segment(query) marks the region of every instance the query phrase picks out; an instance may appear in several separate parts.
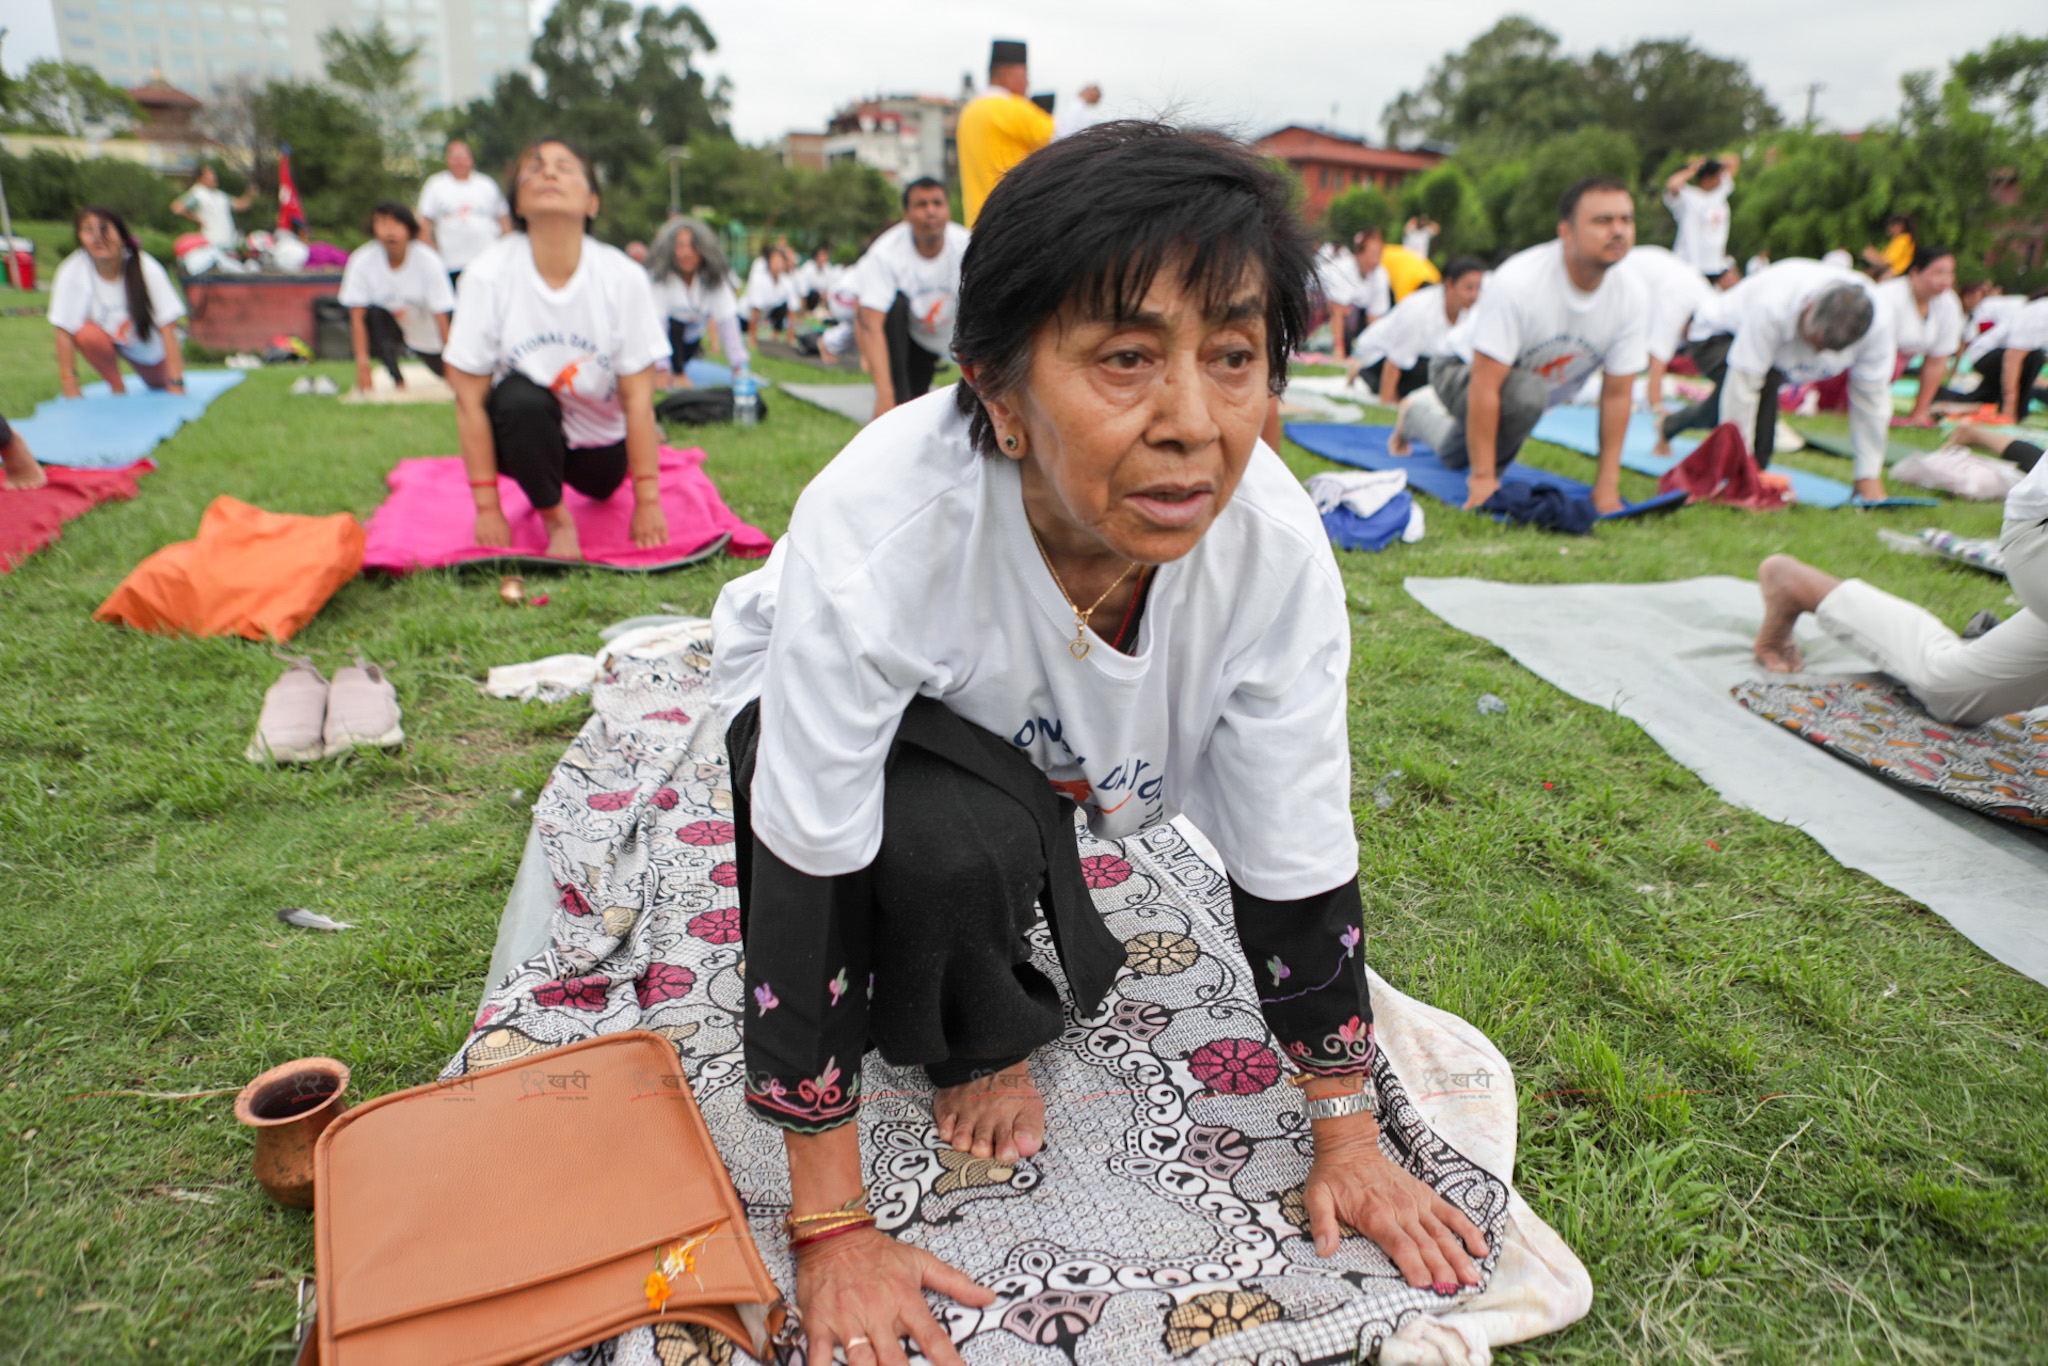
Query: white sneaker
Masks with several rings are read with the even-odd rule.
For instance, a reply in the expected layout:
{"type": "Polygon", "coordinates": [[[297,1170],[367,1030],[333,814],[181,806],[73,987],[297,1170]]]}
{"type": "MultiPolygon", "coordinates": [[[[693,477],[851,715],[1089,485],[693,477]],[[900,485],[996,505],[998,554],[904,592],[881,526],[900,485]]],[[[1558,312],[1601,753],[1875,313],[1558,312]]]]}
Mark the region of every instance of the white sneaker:
{"type": "Polygon", "coordinates": [[[359,657],[357,663],[338,670],[328,692],[324,725],[324,756],[335,758],[360,745],[375,747],[397,747],[404,739],[394,687],[378,665],[363,663],[359,657]]]}
{"type": "Polygon", "coordinates": [[[327,752],[324,734],[330,685],[308,659],[299,659],[266,692],[255,735],[245,751],[245,758],[254,763],[300,763],[322,759],[327,752]]]}
{"type": "Polygon", "coordinates": [[[294,396],[306,396],[315,392],[312,376],[300,376],[290,387],[289,393],[294,396]]]}
{"type": "Polygon", "coordinates": [[[310,392],[318,396],[335,396],[340,392],[334,380],[329,376],[322,374],[312,378],[310,392]]]}

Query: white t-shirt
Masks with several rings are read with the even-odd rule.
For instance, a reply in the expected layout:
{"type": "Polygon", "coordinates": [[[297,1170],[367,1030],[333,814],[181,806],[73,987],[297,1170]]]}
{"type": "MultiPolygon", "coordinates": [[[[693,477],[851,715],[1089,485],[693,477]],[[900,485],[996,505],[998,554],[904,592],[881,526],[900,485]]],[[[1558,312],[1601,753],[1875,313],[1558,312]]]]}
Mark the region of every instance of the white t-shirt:
{"type": "Polygon", "coordinates": [[[216,187],[194,184],[179,199],[197,218],[200,230],[210,245],[223,250],[232,249],[241,239],[234,223],[232,197],[216,187]]]}
{"type": "Polygon", "coordinates": [[[1999,325],[2026,306],[2028,299],[2022,295],[2000,295],[1983,298],[1966,323],[1967,346],[1963,363],[1971,366],[1985,353],[2001,344],[1997,338],[1999,325]]]}
{"type": "Polygon", "coordinates": [[[1402,247],[1417,256],[1427,258],[1435,234],[1429,230],[1419,228],[1410,230],[1404,227],[1402,247]]]}
{"type": "Polygon", "coordinates": [[[765,256],[754,259],[738,306],[749,312],[757,310],[766,313],[779,305],[796,310],[802,309],[803,296],[799,289],[796,272],[788,272],[779,277],[774,275],[765,256]]]}
{"type": "Polygon", "coordinates": [[[1477,352],[1541,376],[1552,385],[1551,404],[1566,402],[1595,368],[1613,376],[1634,375],[1646,368],[1645,303],[1633,277],[1618,267],[1609,269],[1593,293],[1578,291],[1567,274],[1561,242],[1555,240],[1518,252],[1495,271],[1484,286],[1479,302],[1451,331],[1445,343],[1454,354],[1470,363],[1477,352]]]}
{"type": "Polygon", "coordinates": [[[1667,365],[1685,339],[1688,321],[1698,310],[1710,304],[1716,291],[1703,275],[1665,247],[1644,244],[1634,248],[1617,268],[1626,271],[1639,289],[1647,308],[1644,339],[1648,355],[1667,365]]]}
{"type": "Polygon", "coordinates": [[[516,233],[499,240],[471,263],[461,276],[455,318],[443,360],[455,369],[500,380],[515,369],[553,392],[561,402],[568,445],[580,448],[608,446],[625,440],[626,424],[617,378],[643,371],[670,353],[645,270],[617,249],[584,237],[578,267],[562,290],[549,289],[535,266],[529,238],[516,233]]]}
{"type": "Polygon", "coordinates": [[[2004,505],[2003,516],[2005,521],[2024,521],[2037,523],[2048,518],[2048,457],[2040,460],[2008,494],[2004,505]]]}
{"type": "Polygon", "coordinates": [[[1814,382],[1849,371],[1853,381],[1888,384],[1892,380],[1896,351],[1891,319],[1875,285],[1862,275],[1806,259],[1794,258],[1776,263],[1721,295],[1719,309],[1723,330],[1734,334],[1727,358],[1729,367],[1760,375],[1776,367],[1791,384],[1814,382]],[[1842,283],[1854,284],[1871,296],[1875,311],[1870,328],[1853,347],[1836,351],[1815,350],[1799,333],[1799,318],[1809,302],[1823,291],[1842,283]]]}
{"type": "Polygon", "coordinates": [[[1880,307],[1889,315],[1898,352],[1902,355],[1916,355],[1946,358],[1953,355],[1961,345],[1966,321],[1959,299],[1952,290],[1946,290],[1928,302],[1926,317],[1922,316],[1912,292],[1910,277],[1900,275],[1879,283],[1875,288],[1880,307]]]}
{"type": "Polygon", "coordinates": [[[449,270],[462,271],[502,236],[501,222],[511,211],[497,182],[474,172],[461,180],[445,169],[430,176],[423,185],[417,209],[418,217],[432,222],[436,245],[449,270]]]}
{"type": "Polygon", "coordinates": [[[927,258],[918,251],[909,224],[900,222],[883,233],[872,243],[860,262],[860,306],[887,313],[899,292],[909,300],[909,328],[911,338],[926,351],[941,357],[949,356],[957,313],[962,261],[971,236],[967,227],[948,221],[942,246],[936,257],[927,258]]]}
{"type": "Polygon", "coordinates": [[[1362,272],[1355,253],[1340,248],[1335,255],[1324,258],[1317,268],[1323,293],[1331,305],[1364,310],[1368,318],[1379,319],[1393,307],[1390,277],[1382,264],[1369,274],[1362,272]]]}
{"type": "Polygon", "coordinates": [[[860,262],[841,269],[825,291],[825,304],[830,316],[838,323],[851,325],[857,320],[862,277],[860,262]]]}
{"type": "Polygon", "coordinates": [[[1054,113],[1055,139],[1066,137],[1085,130],[1106,119],[1108,115],[1106,100],[1100,99],[1094,104],[1087,104],[1076,91],[1070,96],[1063,95],[1056,100],[1054,113]]]}
{"type": "Polygon", "coordinates": [[[651,282],[655,304],[662,318],[682,322],[686,339],[694,342],[704,335],[707,327],[738,318],[739,305],[729,278],[713,279],[709,270],[700,268],[691,279],[686,281],[679,272],[651,282]]]}
{"type": "Polygon", "coordinates": [[[1259,444],[1232,501],[1189,555],[1156,570],[1131,656],[1094,637],[1085,660],[1071,655],[1075,616],[1038,555],[1025,514],[1018,463],[973,451],[951,387],[906,404],[867,426],[805,489],[766,567],[726,585],[714,611],[713,694],[727,721],[751,698],[761,699],[759,759],[751,794],[753,824],[778,856],[809,875],[832,876],[868,866],[882,839],[884,766],[900,715],[913,696],[927,696],[1011,742],[1082,808],[1100,837],[1122,839],[1186,812],[1215,843],[1233,877],[1258,897],[1290,901],[1328,891],[1357,875],[1346,720],[1349,631],[1342,582],[1310,497],[1273,451],[1259,444]]]}
{"type": "Polygon", "coordinates": [[[394,270],[383,243],[373,239],[351,252],[338,291],[338,302],[349,308],[381,307],[390,312],[398,323],[407,346],[415,353],[439,355],[444,345],[435,316],[454,311],[455,293],[442,257],[433,248],[420,241],[409,242],[403,263],[394,270]]]}
{"type": "Polygon", "coordinates": [[[803,260],[794,271],[795,292],[800,303],[815,292],[822,297],[828,296],[833,287],[844,272],[844,268],[830,263],[821,266],[814,257],[803,260]]]}
{"type": "Polygon", "coordinates": [[[1987,343],[1985,350],[2001,348],[2011,351],[2028,352],[2048,349],[2048,298],[2027,302],[2021,307],[2011,311],[1981,339],[1987,343]]]}
{"type": "Polygon", "coordinates": [[[1701,275],[1717,270],[1725,257],[1730,221],[1728,200],[1733,187],[1733,175],[1724,170],[1715,189],[1705,190],[1690,183],[1681,186],[1676,194],[1665,194],[1664,201],[1677,222],[1677,234],[1671,251],[1701,275]]]}
{"type": "Polygon", "coordinates": [[[1416,289],[1358,336],[1352,356],[1366,367],[1383,360],[1400,370],[1409,370],[1430,357],[1446,354],[1445,346],[1452,324],[1446,312],[1444,287],[1438,283],[1416,289]]]}
{"type": "Polygon", "coordinates": [[[161,328],[186,315],[186,309],[163,266],[145,252],[140,258],[144,285],[150,301],[153,324],[148,340],[138,340],[129,308],[125,280],[120,274],[110,281],[102,278],[89,255],[78,249],[61,262],[51,282],[47,319],[53,326],[74,334],[88,322],[98,325],[131,363],[145,365],[161,364],[166,354],[161,328]]]}

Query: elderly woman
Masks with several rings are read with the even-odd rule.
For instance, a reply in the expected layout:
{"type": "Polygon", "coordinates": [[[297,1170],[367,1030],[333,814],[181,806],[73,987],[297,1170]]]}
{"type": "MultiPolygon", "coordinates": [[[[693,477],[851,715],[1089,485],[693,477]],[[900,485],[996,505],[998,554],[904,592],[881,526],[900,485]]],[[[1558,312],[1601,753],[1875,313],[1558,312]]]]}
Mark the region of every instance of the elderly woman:
{"type": "Polygon", "coordinates": [[[1316,1150],[1304,1193],[1319,1254],[1335,1252],[1340,1221],[1373,1237],[1414,1285],[1476,1283],[1484,1236],[1378,1150],[1346,716],[1349,630],[1340,576],[1310,500],[1259,432],[1304,329],[1313,247],[1291,212],[1289,183],[1236,143],[1153,124],[1115,122],[1058,142],[1018,164],[991,193],[964,264],[954,348],[965,383],[902,406],[868,426],[808,487],[766,568],[728,585],[717,604],[714,688],[729,727],[747,964],[746,1092],[754,1111],[786,1132],[800,1306],[812,1361],[899,1362],[905,1336],[935,1362],[959,1361],[920,1291],[986,1306],[993,1294],[929,1255],[881,1234],[864,1211],[857,1119],[864,1052],[927,1070],[939,1136],[958,1150],[1013,1163],[1040,1151],[1048,1128],[1029,1057],[1063,1031],[1061,992],[1031,964],[1026,934],[1042,904],[1079,1012],[1098,1008],[1126,955],[1090,904],[1071,821],[1077,805],[1099,837],[1124,839],[1187,811],[1223,852],[1242,946],[1258,969],[1267,1020],[1302,1074],[1316,1150]]]}
{"type": "Polygon", "coordinates": [[[698,353],[708,333],[715,328],[729,366],[736,374],[750,365],[728,260],[709,227],[694,218],[677,218],[664,225],[650,249],[647,268],[657,308],[665,320],[671,351],[668,367],[676,383],[689,386],[685,367],[698,353]]]}

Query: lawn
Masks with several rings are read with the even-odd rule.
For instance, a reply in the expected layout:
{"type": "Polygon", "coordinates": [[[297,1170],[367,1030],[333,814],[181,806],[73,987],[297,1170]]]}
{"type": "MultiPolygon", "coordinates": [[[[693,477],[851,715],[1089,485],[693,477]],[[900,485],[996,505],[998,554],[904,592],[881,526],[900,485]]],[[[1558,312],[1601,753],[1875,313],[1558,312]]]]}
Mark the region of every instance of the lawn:
{"type": "MultiPolygon", "coordinates": [[[[2048,1358],[2048,990],[1999,966],[1917,905],[1835,864],[1805,836],[1729,808],[1626,721],[1563,697],[1487,645],[1448,629],[1405,596],[1403,575],[1473,575],[1532,583],[1751,573],[1762,555],[1784,549],[1917,599],[1957,626],[1980,607],[2010,612],[2000,580],[1883,550],[1876,527],[1995,533],[1997,508],[1752,515],[1705,507],[1572,540],[1500,527],[1432,505],[1424,543],[1342,559],[1355,621],[1353,741],[1371,962],[1390,981],[1483,1027],[1516,1066],[1521,1108],[1520,1189],[1586,1260],[1597,1287],[1591,1316],[1565,1333],[1502,1353],[1506,1361],[1998,1362],[2048,1358]],[[1475,710],[1484,691],[1508,700],[1504,717],[1475,710]]],[[[486,572],[355,580],[290,647],[333,669],[359,652],[386,664],[399,688],[409,740],[401,751],[297,770],[254,768],[239,757],[278,661],[258,644],[164,640],[91,622],[90,611],[139,558],[192,532],[207,501],[225,493],[283,513],[371,512],[396,459],[454,450],[453,412],[288,397],[292,371],[256,373],[164,448],[137,501],[93,511],[0,586],[0,1144],[0,1362],[288,1362],[296,1282],[313,1269],[309,1216],[274,1208],[253,1185],[231,1093],[260,1069],[311,1052],[346,1060],[359,1098],[430,1080],[465,1036],[535,795],[588,706],[494,702],[476,689],[489,665],[590,648],[602,624],[664,605],[702,614],[745,563],[723,560],[654,578],[569,572],[532,576],[547,607],[507,609],[486,572]],[[326,936],[278,924],[280,907],[307,906],[360,927],[326,936]]],[[[704,433],[708,470],[740,515],[778,534],[804,482],[853,431],[851,423],[771,393],[763,426],[704,433]]],[[[57,390],[43,323],[0,317],[0,411],[18,415],[57,390]]],[[[1583,477],[1585,458],[1546,448],[1530,458],[1583,477]]],[[[1290,447],[1298,472],[1326,466],[1290,447]]]]}

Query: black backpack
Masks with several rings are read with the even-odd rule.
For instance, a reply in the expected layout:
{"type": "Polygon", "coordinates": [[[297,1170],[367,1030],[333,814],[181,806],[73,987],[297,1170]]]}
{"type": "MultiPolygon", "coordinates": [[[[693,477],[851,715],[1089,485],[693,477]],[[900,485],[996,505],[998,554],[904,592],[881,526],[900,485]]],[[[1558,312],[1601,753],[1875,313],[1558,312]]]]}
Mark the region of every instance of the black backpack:
{"type": "MultiPolygon", "coordinates": [[[[655,404],[655,414],[663,421],[694,426],[733,422],[735,418],[735,403],[732,389],[725,387],[712,388],[684,388],[667,393],[655,404]]],[[[757,395],[759,417],[765,419],[768,411],[765,399],[757,395]]]]}

